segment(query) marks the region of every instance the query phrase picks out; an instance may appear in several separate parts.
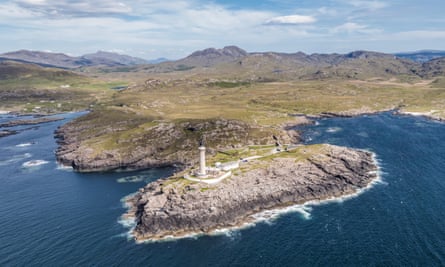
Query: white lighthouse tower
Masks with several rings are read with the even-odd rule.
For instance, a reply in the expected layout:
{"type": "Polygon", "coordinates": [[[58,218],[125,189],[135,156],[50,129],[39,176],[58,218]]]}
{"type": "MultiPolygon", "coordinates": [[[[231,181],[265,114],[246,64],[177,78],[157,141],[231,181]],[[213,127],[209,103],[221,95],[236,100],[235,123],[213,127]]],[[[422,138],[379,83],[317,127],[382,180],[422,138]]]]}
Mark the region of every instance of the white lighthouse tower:
{"type": "Polygon", "coordinates": [[[200,153],[200,158],[199,167],[198,176],[200,176],[202,177],[207,175],[206,170],[206,162],[205,155],[206,149],[202,141],[198,149],[200,153]]]}

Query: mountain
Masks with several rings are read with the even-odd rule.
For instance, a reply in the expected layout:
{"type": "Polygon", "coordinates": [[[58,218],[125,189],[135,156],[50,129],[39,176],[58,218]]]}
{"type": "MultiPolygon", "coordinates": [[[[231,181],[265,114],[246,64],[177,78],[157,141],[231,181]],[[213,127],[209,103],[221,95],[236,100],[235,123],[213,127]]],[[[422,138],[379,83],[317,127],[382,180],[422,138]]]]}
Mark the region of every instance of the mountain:
{"type": "Polygon", "coordinates": [[[209,67],[218,64],[226,62],[230,62],[244,57],[250,55],[246,51],[235,46],[227,46],[221,49],[209,48],[201,50],[194,52],[186,58],[176,61],[176,63],[196,67],[209,67]]]}
{"type": "Polygon", "coordinates": [[[234,46],[229,46],[221,49],[209,48],[197,51],[182,59],[166,64],[161,64],[151,70],[154,72],[164,72],[190,70],[196,68],[204,67],[208,69],[206,73],[210,77],[213,73],[214,77],[220,74],[228,76],[235,74],[242,79],[276,80],[301,79],[350,78],[363,79],[373,77],[389,77],[399,75],[415,75],[423,73],[421,64],[389,54],[369,51],[356,51],[346,54],[306,54],[302,52],[292,53],[262,52],[247,53],[245,50],[234,46]]]}
{"type": "Polygon", "coordinates": [[[179,71],[187,71],[206,67],[206,74],[209,78],[220,76],[231,76],[235,74],[241,79],[277,80],[296,79],[323,79],[334,78],[363,79],[375,77],[391,77],[401,75],[424,77],[435,77],[445,73],[445,65],[442,60],[438,58],[424,62],[418,62],[442,55],[445,51],[422,51],[395,55],[369,51],[356,51],[345,54],[306,54],[302,52],[290,53],[266,52],[259,52],[249,53],[237,46],[227,46],[221,49],[211,48],[197,51],[182,59],[174,61],[169,61],[163,58],[154,61],[150,61],[125,55],[102,51],[77,57],[72,57],[65,54],[23,50],[7,53],[0,55],[0,60],[12,60],[24,63],[33,63],[47,67],[55,67],[69,69],[94,66],[109,67],[110,71],[121,72],[120,67],[150,64],[153,65],[137,67],[131,70],[155,73],[161,73],[179,71]],[[414,62],[412,58],[418,58],[414,62]]]}
{"type": "Polygon", "coordinates": [[[430,78],[440,76],[445,76],[445,57],[441,57],[429,61],[422,64],[421,73],[422,76],[426,78],[430,78]]]}
{"type": "Polygon", "coordinates": [[[148,60],[148,63],[151,64],[157,64],[170,61],[169,59],[162,57],[160,57],[160,58],[148,60]]]}
{"type": "Polygon", "coordinates": [[[90,62],[80,58],[72,57],[62,53],[53,53],[37,51],[21,50],[17,51],[0,54],[1,58],[23,62],[33,63],[44,66],[51,66],[63,68],[74,68],[85,65],[90,64],[90,62]]]}
{"type": "Polygon", "coordinates": [[[421,63],[429,61],[436,58],[445,57],[445,51],[433,50],[423,50],[419,51],[411,52],[397,53],[393,54],[398,57],[403,58],[410,59],[417,62],[421,62],[421,63]]]}
{"type": "Polygon", "coordinates": [[[115,53],[102,51],[95,52],[97,53],[83,55],[81,58],[89,60],[93,65],[104,65],[108,66],[125,65],[134,65],[147,64],[148,62],[147,60],[143,59],[115,53]]]}
{"type": "Polygon", "coordinates": [[[63,68],[70,69],[81,67],[94,66],[123,66],[143,64],[147,64],[149,62],[143,59],[142,59],[114,53],[99,51],[93,54],[89,54],[78,57],[74,57],[61,53],[55,53],[36,51],[20,50],[18,51],[0,54],[0,58],[12,60],[27,63],[34,63],[42,66],[63,68]]]}
{"type": "Polygon", "coordinates": [[[28,80],[35,78],[38,79],[52,81],[63,81],[67,79],[76,78],[82,78],[83,76],[70,71],[53,68],[45,68],[39,65],[27,63],[23,63],[15,61],[3,60],[0,59],[0,81],[11,80],[15,80],[19,81],[28,80]]]}

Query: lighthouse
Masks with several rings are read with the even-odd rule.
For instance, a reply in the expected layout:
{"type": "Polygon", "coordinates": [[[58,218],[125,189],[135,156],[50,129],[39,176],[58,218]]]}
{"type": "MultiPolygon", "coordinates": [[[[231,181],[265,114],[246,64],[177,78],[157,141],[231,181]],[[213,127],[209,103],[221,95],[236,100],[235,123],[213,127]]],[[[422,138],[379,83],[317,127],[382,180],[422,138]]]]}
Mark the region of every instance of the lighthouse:
{"type": "Polygon", "coordinates": [[[201,139],[199,143],[199,147],[198,148],[200,155],[199,169],[197,174],[198,176],[203,177],[207,175],[206,168],[206,163],[205,154],[206,150],[204,142],[204,137],[201,137],[201,139]]]}
{"type": "Polygon", "coordinates": [[[200,154],[199,170],[198,175],[199,176],[206,176],[206,164],[205,155],[206,149],[202,141],[198,149],[200,154]]]}

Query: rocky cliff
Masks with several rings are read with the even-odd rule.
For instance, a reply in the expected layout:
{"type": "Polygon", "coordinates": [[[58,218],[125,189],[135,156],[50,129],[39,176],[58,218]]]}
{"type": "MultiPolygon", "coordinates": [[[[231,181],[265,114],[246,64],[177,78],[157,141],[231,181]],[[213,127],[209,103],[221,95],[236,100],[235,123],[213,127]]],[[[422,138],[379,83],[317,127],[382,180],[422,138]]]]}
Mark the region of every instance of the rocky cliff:
{"type": "MultiPolygon", "coordinates": [[[[64,165],[71,166],[77,171],[85,172],[102,171],[108,171],[118,169],[140,169],[167,166],[188,166],[196,163],[198,159],[196,149],[200,139],[205,138],[209,154],[215,154],[217,150],[231,149],[248,145],[261,144],[275,144],[276,138],[282,143],[293,143],[298,141],[299,135],[291,129],[285,130],[253,127],[243,121],[220,119],[159,122],[134,121],[122,119],[117,121],[112,125],[105,123],[82,118],[64,125],[57,130],[55,134],[58,139],[59,147],[56,152],[57,161],[64,165]]],[[[95,114],[91,113],[85,117],[95,114]]]]}
{"type": "Polygon", "coordinates": [[[137,241],[163,238],[170,235],[177,236],[193,233],[207,233],[219,228],[234,227],[252,219],[251,215],[265,210],[303,203],[314,200],[321,200],[338,197],[355,193],[359,190],[366,187],[377,178],[377,166],[370,152],[355,150],[341,147],[326,145],[317,145],[306,147],[301,147],[292,152],[283,152],[273,157],[269,157],[242,165],[240,170],[231,177],[216,185],[211,185],[191,182],[179,177],[173,177],[156,181],[147,185],[127,201],[130,207],[126,217],[135,219],[136,223],[133,233],[137,241]]]}

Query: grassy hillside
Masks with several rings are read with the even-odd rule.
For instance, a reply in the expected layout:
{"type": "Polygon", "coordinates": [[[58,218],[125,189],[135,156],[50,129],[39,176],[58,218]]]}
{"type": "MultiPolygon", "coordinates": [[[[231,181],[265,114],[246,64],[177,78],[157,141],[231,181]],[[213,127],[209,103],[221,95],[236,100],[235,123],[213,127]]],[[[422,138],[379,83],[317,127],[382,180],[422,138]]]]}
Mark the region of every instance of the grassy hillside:
{"type": "MultiPolygon", "coordinates": [[[[173,62],[135,67],[130,69],[114,68],[84,68],[77,73],[16,63],[3,63],[0,81],[0,109],[16,108],[23,112],[54,112],[90,108],[92,112],[70,124],[69,140],[76,140],[76,150],[67,157],[68,161],[81,155],[89,155],[105,161],[114,159],[114,167],[122,159],[143,160],[148,152],[174,162],[176,158],[187,158],[201,136],[209,137],[212,149],[227,149],[255,144],[275,144],[275,136],[284,142],[292,139],[283,130],[283,126],[295,123],[295,114],[316,115],[354,115],[394,109],[410,112],[419,112],[445,119],[445,88],[441,59],[422,65],[414,62],[401,60],[389,55],[369,52],[355,52],[347,55],[317,55],[265,53],[248,55],[234,61],[226,61],[210,66],[178,66],[178,62],[173,62]],[[423,68],[424,75],[420,75],[419,66],[423,68]],[[117,87],[122,90],[110,89],[117,87]]],[[[94,160],[86,157],[82,165],[94,160]]]]}
{"type": "Polygon", "coordinates": [[[36,65],[6,61],[2,61],[0,65],[0,109],[17,111],[26,113],[30,112],[49,113],[69,111],[89,108],[89,107],[105,99],[109,99],[114,92],[109,88],[116,84],[116,82],[105,82],[68,71],[60,69],[50,68],[44,68],[36,65]]]}

